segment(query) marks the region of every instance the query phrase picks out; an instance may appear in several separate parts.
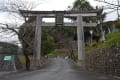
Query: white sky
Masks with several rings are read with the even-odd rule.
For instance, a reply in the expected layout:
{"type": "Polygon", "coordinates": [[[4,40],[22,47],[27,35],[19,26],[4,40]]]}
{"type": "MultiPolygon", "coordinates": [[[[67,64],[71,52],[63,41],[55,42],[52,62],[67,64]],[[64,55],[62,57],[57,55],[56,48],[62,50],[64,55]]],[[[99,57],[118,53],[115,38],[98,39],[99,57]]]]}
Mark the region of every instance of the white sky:
{"type": "MultiPolygon", "coordinates": [[[[68,6],[72,6],[72,5],[75,0],[46,0],[42,1],[44,0],[39,0],[40,3],[41,1],[40,5],[34,10],[43,10],[45,11],[49,10],[47,11],[54,10],[67,10],[68,8],[68,6]]],[[[11,21],[11,17],[5,14],[0,13],[0,22],[4,22],[8,21],[9,23],[9,18],[11,21]]],[[[113,13],[112,13],[108,15],[107,16],[105,20],[105,21],[109,21],[114,20],[118,17],[117,16],[116,14],[118,13],[115,12],[113,13]]],[[[103,6],[104,4],[103,3],[99,3],[93,0],[87,0],[89,1],[91,5],[95,7],[96,6],[103,6]]],[[[112,3],[115,3],[116,0],[105,0],[110,2],[112,3]]],[[[6,1],[4,0],[0,0],[0,3],[4,3],[6,1]]],[[[38,2],[38,0],[31,0],[34,1],[38,2]]],[[[1,4],[0,6],[2,6],[1,4]]]]}
{"type": "MultiPolygon", "coordinates": [[[[68,9],[68,6],[72,6],[72,5],[75,0],[47,0],[47,3],[44,3],[39,6],[38,6],[37,10],[64,10],[68,9]]],[[[87,0],[94,6],[96,6],[96,2],[93,0],[87,0]]]]}
{"type": "MultiPolygon", "coordinates": [[[[72,6],[72,5],[75,0],[38,0],[42,2],[41,3],[35,10],[43,10],[45,11],[50,10],[48,11],[53,10],[67,10],[68,8],[68,6],[72,6]]],[[[6,21],[11,22],[11,18],[8,14],[6,17],[6,14],[4,14],[0,13],[0,23],[3,22],[8,22],[6,21]]],[[[108,15],[107,14],[106,21],[108,21],[115,20],[117,17],[116,12],[115,12],[113,13],[112,13],[108,15]]],[[[91,4],[91,5],[95,7],[96,6],[102,6],[106,4],[95,2],[97,1],[92,0],[88,0],[91,4]]],[[[105,0],[111,2],[112,2],[112,3],[116,1],[117,0],[105,0]]],[[[0,3],[4,3],[5,0],[0,0],[0,3]]],[[[35,1],[39,1],[37,0],[32,0],[35,1]]],[[[14,38],[10,39],[13,40],[13,39],[14,38]]],[[[2,6],[1,4],[0,6],[2,6]]]]}
{"type": "MultiPolygon", "coordinates": [[[[38,10],[67,10],[68,8],[68,6],[72,6],[72,5],[75,0],[47,0],[47,2],[42,4],[35,9],[38,10]]],[[[116,20],[117,16],[116,14],[117,14],[115,11],[114,13],[108,14],[106,17],[105,21],[109,21],[116,20]]],[[[88,0],[93,7],[100,6],[105,6],[105,4],[101,3],[96,2],[98,1],[92,0],[88,0]]],[[[106,1],[116,4],[116,0],[106,0],[106,1]]],[[[105,11],[108,12],[108,10],[105,11]]]]}

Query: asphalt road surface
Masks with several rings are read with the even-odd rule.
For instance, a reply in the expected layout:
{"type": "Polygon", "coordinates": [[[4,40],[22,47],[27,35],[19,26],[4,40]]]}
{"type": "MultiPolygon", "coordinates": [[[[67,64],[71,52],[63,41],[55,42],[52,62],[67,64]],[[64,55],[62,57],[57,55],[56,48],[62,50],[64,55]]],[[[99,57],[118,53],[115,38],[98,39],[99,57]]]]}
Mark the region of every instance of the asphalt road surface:
{"type": "Polygon", "coordinates": [[[15,74],[10,75],[6,76],[0,77],[0,80],[117,80],[119,79],[111,78],[113,77],[103,75],[96,73],[89,72],[82,70],[75,64],[71,61],[70,60],[58,57],[58,58],[51,59],[47,65],[47,66],[39,70],[27,72],[15,74]]]}

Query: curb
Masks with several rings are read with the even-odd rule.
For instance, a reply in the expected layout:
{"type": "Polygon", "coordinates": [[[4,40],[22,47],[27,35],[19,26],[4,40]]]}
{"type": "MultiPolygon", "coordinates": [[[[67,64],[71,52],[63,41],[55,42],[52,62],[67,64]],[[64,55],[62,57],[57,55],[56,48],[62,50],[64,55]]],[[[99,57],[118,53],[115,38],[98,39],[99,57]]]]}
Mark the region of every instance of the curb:
{"type": "Polygon", "coordinates": [[[1,77],[8,74],[13,73],[11,72],[0,72],[0,77],[1,77]]]}
{"type": "Polygon", "coordinates": [[[12,76],[11,77],[15,75],[16,74],[21,75],[21,72],[23,76],[24,75],[28,73],[31,73],[41,70],[44,66],[45,68],[48,63],[48,62],[47,60],[45,64],[41,64],[43,65],[36,69],[31,69],[28,71],[23,69],[23,70],[16,71],[6,72],[0,72],[0,77],[8,76],[12,76]]]}
{"type": "Polygon", "coordinates": [[[120,79],[120,77],[116,76],[112,76],[115,77],[113,78],[120,79]]]}

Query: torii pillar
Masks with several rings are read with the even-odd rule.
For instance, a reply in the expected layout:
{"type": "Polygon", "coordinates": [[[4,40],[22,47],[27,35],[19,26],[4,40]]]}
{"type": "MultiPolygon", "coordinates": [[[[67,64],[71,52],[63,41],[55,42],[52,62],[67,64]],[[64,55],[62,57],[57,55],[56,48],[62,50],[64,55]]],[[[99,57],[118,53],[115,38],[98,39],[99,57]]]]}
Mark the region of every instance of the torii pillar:
{"type": "Polygon", "coordinates": [[[36,15],[36,24],[35,35],[35,39],[34,43],[35,41],[34,45],[35,49],[34,47],[34,57],[33,58],[34,62],[34,66],[38,66],[39,67],[41,63],[40,61],[41,53],[41,43],[42,29],[42,18],[39,14],[37,17],[36,15]]]}
{"type": "Polygon", "coordinates": [[[77,16],[77,34],[78,48],[78,65],[82,67],[86,66],[85,65],[85,56],[84,43],[84,36],[83,25],[83,21],[82,16],[77,16]]]}

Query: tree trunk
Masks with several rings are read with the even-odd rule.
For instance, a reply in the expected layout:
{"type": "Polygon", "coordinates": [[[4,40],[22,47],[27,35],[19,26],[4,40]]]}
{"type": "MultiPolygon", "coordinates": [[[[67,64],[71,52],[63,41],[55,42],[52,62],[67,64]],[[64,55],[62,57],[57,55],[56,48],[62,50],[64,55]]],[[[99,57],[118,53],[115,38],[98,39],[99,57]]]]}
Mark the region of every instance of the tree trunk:
{"type": "Polygon", "coordinates": [[[26,70],[30,70],[30,63],[29,54],[27,52],[25,47],[23,47],[23,51],[25,59],[25,66],[26,70]]]}
{"type": "Polygon", "coordinates": [[[105,31],[104,33],[101,23],[100,26],[100,32],[101,34],[100,41],[104,42],[105,40],[105,31]]]}
{"type": "Polygon", "coordinates": [[[25,60],[26,64],[25,62],[26,66],[26,70],[30,70],[30,62],[29,55],[28,54],[24,54],[25,58],[26,62],[25,60]]]}

